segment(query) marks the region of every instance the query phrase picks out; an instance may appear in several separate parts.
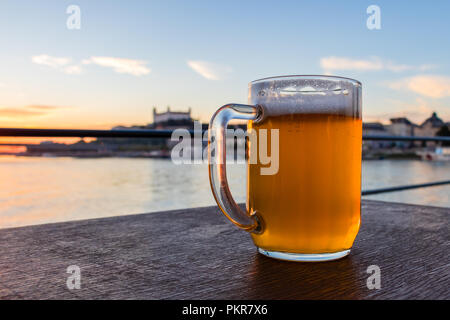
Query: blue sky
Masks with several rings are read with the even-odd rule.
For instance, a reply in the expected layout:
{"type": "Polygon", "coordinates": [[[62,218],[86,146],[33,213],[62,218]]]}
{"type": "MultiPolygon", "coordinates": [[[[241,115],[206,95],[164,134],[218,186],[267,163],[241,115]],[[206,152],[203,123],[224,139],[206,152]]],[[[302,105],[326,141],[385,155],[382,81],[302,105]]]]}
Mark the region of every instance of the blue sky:
{"type": "Polygon", "coordinates": [[[151,122],[151,108],[156,105],[161,111],[168,106],[180,110],[192,107],[194,116],[205,122],[219,106],[231,102],[247,103],[247,82],[263,77],[292,74],[331,74],[355,78],[363,83],[363,113],[365,121],[386,120],[395,116],[407,116],[418,123],[435,111],[445,120],[450,121],[450,66],[449,57],[450,5],[448,1],[278,1],[15,1],[3,0],[0,6],[0,127],[52,127],[107,128],[117,124],[138,124],[151,122]],[[381,30],[368,30],[366,8],[373,3],[381,8],[381,30]],[[78,5],[81,11],[81,30],[69,30],[66,25],[68,5],[78,5]]]}

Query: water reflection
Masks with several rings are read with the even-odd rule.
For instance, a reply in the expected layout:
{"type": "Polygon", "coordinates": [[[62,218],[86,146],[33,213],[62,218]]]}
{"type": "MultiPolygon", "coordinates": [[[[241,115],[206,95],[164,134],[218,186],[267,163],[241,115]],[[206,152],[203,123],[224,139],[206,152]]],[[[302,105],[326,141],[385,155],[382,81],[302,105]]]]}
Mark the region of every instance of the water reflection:
{"type": "MultiPolygon", "coordinates": [[[[378,188],[384,186],[389,186],[413,184],[445,180],[450,178],[450,162],[429,162],[406,160],[399,160],[391,161],[384,160],[380,161],[363,161],[363,189],[367,189],[378,188]]],[[[435,187],[415,189],[402,192],[396,192],[370,196],[366,197],[368,199],[373,199],[398,202],[428,205],[446,207],[450,207],[450,186],[444,186],[440,187],[435,187]]]]}
{"type": "MultiPolygon", "coordinates": [[[[158,159],[116,158],[92,159],[58,158],[26,158],[0,157],[0,228],[62,221],[83,219],[213,205],[215,204],[209,185],[207,165],[175,165],[171,161],[158,159]]],[[[383,161],[363,161],[363,185],[364,189],[404,184],[443,180],[450,177],[450,163],[436,163],[416,161],[383,161]]],[[[366,198],[449,207],[450,186],[443,186],[372,196],[366,198]]],[[[227,164],[227,172],[231,190],[237,202],[244,202],[246,195],[246,164],[227,164]]]]}

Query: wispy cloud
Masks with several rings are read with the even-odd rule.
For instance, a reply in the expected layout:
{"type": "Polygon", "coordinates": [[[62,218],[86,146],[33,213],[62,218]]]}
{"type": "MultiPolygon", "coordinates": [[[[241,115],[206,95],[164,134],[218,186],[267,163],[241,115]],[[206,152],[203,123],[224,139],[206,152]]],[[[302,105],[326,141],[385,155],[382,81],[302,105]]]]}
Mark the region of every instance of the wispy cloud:
{"type": "Polygon", "coordinates": [[[49,67],[56,68],[67,65],[71,62],[71,58],[65,57],[56,57],[50,56],[46,54],[40,54],[42,55],[33,56],[32,58],[32,62],[37,64],[49,66],[49,67]]]}
{"type": "Polygon", "coordinates": [[[70,57],[56,57],[45,54],[40,54],[42,55],[37,55],[32,57],[32,62],[36,64],[46,66],[63,72],[69,74],[79,74],[83,71],[80,66],[71,64],[72,60],[70,57]]]}
{"type": "Polygon", "coordinates": [[[77,75],[83,73],[83,69],[81,65],[87,65],[92,64],[104,67],[112,68],[116,73],[129,74],[136,76],[140,76],[145,75],[151,72],[151,70],[147,65],[147,61],[140,60],[103,56],[93,56],[87,59],[82,60],[81,63],[72,63],[72,58],[68,57],[56,57],[45,54],[32,56],[32,62],[41,65],[52,68],[71,75],[77,75]]]}
{"type": "Polygon", "coordinates": [[[209,62],[205,61],[191,60],[187,62],[189,67],[199,74],[205,78],[209,80],[220,80],[224,78],[228,74],[233,71],[230,67],[209,62]]]}
{"type": "Polygon", "coordinates": [[[147,61],[138,60],[123,58],[112,57],[98,56],[94,56],[82,61],[83,64],[95,64],[103,67],[107,67],[112,68],[115,72],[119,73],[130,74],[136,76],[140,76],[148,74],[152,71],[147,65],[147,61]]]}
{"type": "Polygon", "coordinates": [[[64,68],[63,71],[68,74],[81,74],[83,70],[82,69],[80,66],[76,65],[72,65],[64,68]]]}
{"type": "Polygon", "coordinates": [[[428,64],[417,66],[408,65],[404,64],[398,64],[391,61],[385,61],[378,57],[371,57],[367,59],[355,59],[344,57],[328,56],[330,57],[324,57],[320,59],[320,66],[326,73],[330,73],[337,70],[369,71],[377,71],[386,70],[395,72],[408,71],[414,70],[417,71],[423,71],[431,69],[435,67],[435,66],[428,64]]]}
{"type": "Polygon", "coordinates": [[[0,108],[0,118],[4,118],[13,119],[17,118],[22,119],[26,118],[43,116],[47,115],[56,110],[60,109],[65,108],[60,106],[42,105],[28,105],[30,106],[18,107],[6,107],[0,108]]]}
{"type": "Polygon", "coordinates": [[[446,76],[436,75],[416,75],[416,76],[405,78],[395,81],[389,82],[388,85],[391,89],[400,90],[404,90],[414,92],[423,96],[434,98],[441,98],[450,96],[450,77],[446,76]]]}

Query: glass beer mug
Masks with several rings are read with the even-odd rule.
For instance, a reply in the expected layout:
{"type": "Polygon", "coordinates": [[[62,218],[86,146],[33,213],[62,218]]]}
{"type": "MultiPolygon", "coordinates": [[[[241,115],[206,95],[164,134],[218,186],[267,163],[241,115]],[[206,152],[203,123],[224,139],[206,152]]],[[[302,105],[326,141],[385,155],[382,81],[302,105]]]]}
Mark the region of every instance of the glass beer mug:
{"type": "Polygon", "coordinates": [[[348,255],[360,227],[362,126],[361,113],[361,83],[353,79],[331,76],[283,76],[262,79],[250,82],[248,100],[250,105],[230,104],[223,106],[213,115],[209,127],[208,154],[210,183],[215,200],[225,216],[241,229],[249,232],[260,254],[279,259],[295,261],[325,261],[338,259],[348,255]],[[257,149],[262,147],[261,142],[270,141],[271,155],[272,161],[278,161],[276,170],[262,171],[268,165],[258,161],[247,161],[247,202],[245,211],[237,205],[230,192],[226,175],[226,124],[233,119],[248,119],[248,134],[256,134],[260,141],[249,139],[248,147],[249,159],[256,156],[257,149]],[[266,139],[261,139],[263,130],[266,139]],[[270,136],[275,129],[276,135],[270,136]]]}

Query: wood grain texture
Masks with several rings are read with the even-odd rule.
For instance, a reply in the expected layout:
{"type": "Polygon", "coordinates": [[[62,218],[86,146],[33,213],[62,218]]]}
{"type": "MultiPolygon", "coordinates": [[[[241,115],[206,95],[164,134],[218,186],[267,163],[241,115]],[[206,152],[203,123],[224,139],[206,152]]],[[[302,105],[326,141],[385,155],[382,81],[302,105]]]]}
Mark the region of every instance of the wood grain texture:
{"type": "Polygon", "coordinates": [[[216,207],[210,207],[34,226],[0,230],[0,299],[450,299],[449,221],[450,209],[399,204],[375,201],[363,201],[362,227],[349,257],[337,261],[322,263],[298,263],[273,260],[257,253],[248,234],[235,228],[221,215],[216,207]],[[66,270],[69,265],[78,265],[81,269],[81,290],[68,290],[66,284],[67,276],[66,270]],[[381,268],[381,290],[369,290],[366,285],[367,267],[375,264],[381,268]]]}

